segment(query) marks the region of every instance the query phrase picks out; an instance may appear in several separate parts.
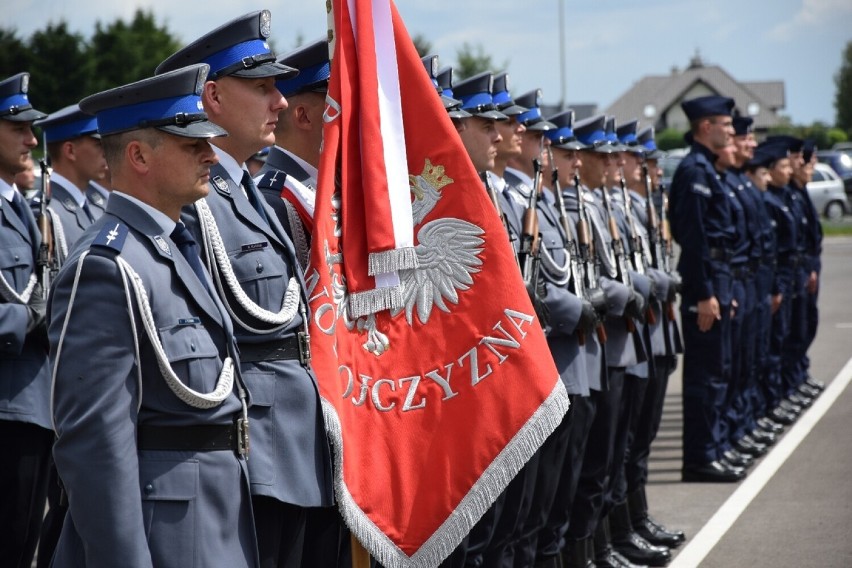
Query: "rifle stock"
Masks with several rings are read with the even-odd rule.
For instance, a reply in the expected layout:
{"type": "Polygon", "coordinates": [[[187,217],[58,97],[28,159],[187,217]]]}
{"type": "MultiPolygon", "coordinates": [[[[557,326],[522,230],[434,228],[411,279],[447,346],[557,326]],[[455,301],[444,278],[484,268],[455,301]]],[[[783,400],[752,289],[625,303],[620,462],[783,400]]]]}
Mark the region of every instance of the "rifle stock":
{"type": "Polygon", "coordinates": [[[42,286],[43,294],[47,294],[50,287],[51,280],[56,269],[56,260],[52,225],[47,208],[51,199],[50,174],[47,162],[43,159],[39,161],[42,177],[42,195],[37,223],[42,238],[36,263],[39,281],[42,286]]]}

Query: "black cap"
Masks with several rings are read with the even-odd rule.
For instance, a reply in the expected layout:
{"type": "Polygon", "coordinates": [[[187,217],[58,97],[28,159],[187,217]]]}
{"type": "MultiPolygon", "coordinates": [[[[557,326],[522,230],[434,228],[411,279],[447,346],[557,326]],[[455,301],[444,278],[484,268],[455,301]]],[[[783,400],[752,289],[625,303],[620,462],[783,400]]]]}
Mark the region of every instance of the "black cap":
{"type": "Polygon", "coordinates": [[[798,153],[802,151],[804,143],[804,140],[790,135],[773,135],[767,137],[765,143],[768,145],[772,144],[784,146],[790,153],[798,153]]]}
{"type": "Polygon", "coordinates": [[[732,98],[716,95],[708,95],[681,102],[681,106],[689,121],[693,121],[702,118],[710,116],[729,116],[735,104],[732,98]]]}
{"type": "Polygon", "coordinates": [[[29,73],[23,72],[0,81],[0,119],[17,122],[34,121],[46,117],[46,114],[34,109],[28,99],[27,95],[29,84],[29,73]]]}
{"type": "Polygon", "coordinates": [[[81,137],[88,136],[99,138],[97,119],[93,116],[83,112],[77,103],[57,111],[33,124],[41,128],[48,143],[70,140],[81,137]]]}
{"type": "Polygon", "coordinates": [[[737,136],[744,136],[753,131],[752,127],[753,123],[753,119],[751,117],[747,117],[736,114],[732,119],[736,137],[737,136]]]}
{"type": "Polygon", "coordinates": [[[616,118],[613,116],[607,116],[605,123],[605,131],[607,139],[613,147],[615,152],[629,151],[629,147],[621,143],[617,134],[617,127],[616,118]]]}
{"type": "Polygon", "coordinates": [[[281,65],[298,70],[298,75],[277,80],[276,87],[285,97],[309,91],[325,91],[328,87],[330,76],[330,67],[329,46],[326,38],[321,38],[315,41],[279,57],[276,61],[281,65]]]}
{"type": "Polygon", "coordinates": [[[637,133],[637,140],[645,148],[645,159],[660,159],[667,154],[658,148],[655,141],[655,130],[653,126],[647,126],[637,133]]]}
{"type": "Polygon", "coordinates": [[[578,140],[585,145],[584,150],[594,151],[601,153],[610,154],[616,151],[607,138],[605,129],[606,123],[606,115],[597,115],[578,122],[574,125],[573,131],[578,140]]]}
{"type": "Polygon", "coordinates": [[[768,141],[759,145],[755,150],[755,155],[752,161],[757,160],[759,156],[766,161],[763,165],[766,167],[770,167],[775,162],[781,159],[789,157],[790,152],[786,144],[782,142],[774,142],[768,141]]]}
{"type": "Polygon", "coordinates": [[[462,101],[462,109],[477,117],[494,120],[508,120],[507,116],[497,110],[492,96],[493,84],[493,75],[489,72],[483,72],[467,79],[455,85],[453,91],[455,97],[462,101]]]}
{"type": "Polygon", "coordinates": [[[99,133],[103,136],[144,128],[154,128],[179,136],[194,138],[209,138],[228,134],[225,130],[207,120],[207,116],[203,109],[200,96],[209,68],[207,64],[197,64],[88,96],[80,102],[80,108],[85,112],[97,117],[99,133]]]}
{"type": "Polygon", "coordinates": [[[578,140],[573,130],[575,114],[572,108],[547,118],[549,122],[555,127],[545,132],[553,147],[569,150],[580,150],[586,148],[584,144],[578,140]]]}
{"type": "Polygon", "coordinates": [[[524,125],[527,130],[536,131],[548,131],[558,126],[549,121],[544,119],[541,112],[542,99],[543,97],[541,89],[535,89],[516,97],[515,102],[519,105],[527,108],[528,110],[517,117],[517,121],[524,125]]]}
{"type": "MultiPolygon", "coordinates": [[[[461,110],[461,101],[445,94],[444,89],[440,84],[438,80],[439,70],[439,60],[437,55],[428,55],[421,58],[424,67],[432,83],[440,97],[445,110],[454,118],[464,118],[472,116],[465,111],[461,110]]],[[[448,75],[451,79],[452,72],[451,68],[447,68],[443,71],[448,71],[448,75]]]]}
{"type": "Polygon", "coordinates": [[[526,112],[529,109],[518,104],[512,98],[510,92],[509,73],[504,72],[494,75],[492,94],[494,103],[498,111],[507,116],[516,116],[526,112]]]}
{"type": "Polygon", "coordinates": [[[155,73],[160,74],[197,63],[207,63],[210,67],[209,80],[215,80],[225,76],[248,78],[275,77],[279,79],[295,76],[299,71],[277,62],[267,40],[270,34],[271,14],[267,9],[250,13],[230,21],[205,35],[170,56],[156,68],[155,73]]]}

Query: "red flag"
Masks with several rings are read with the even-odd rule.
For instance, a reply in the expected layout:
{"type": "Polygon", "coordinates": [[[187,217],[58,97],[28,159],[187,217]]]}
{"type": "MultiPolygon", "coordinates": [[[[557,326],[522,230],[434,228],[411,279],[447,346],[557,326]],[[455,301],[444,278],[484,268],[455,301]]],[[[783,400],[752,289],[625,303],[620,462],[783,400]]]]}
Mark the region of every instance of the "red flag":
{"type": "Polygon", "coordinates": [[[327,427],[335,447],[335,482],[342,515],[355,535],[384,566],[436,566],[452,551],[561,420],[569,403],[529,300],[504,229],[391,1],[387,0],[334,0],[335,41],[315,210],[311,261],[306,277],[309,288],[313,363],[320,385],[327,427]],[[405,174],[405,186],[399,184],[399,171],[405,174]]]}

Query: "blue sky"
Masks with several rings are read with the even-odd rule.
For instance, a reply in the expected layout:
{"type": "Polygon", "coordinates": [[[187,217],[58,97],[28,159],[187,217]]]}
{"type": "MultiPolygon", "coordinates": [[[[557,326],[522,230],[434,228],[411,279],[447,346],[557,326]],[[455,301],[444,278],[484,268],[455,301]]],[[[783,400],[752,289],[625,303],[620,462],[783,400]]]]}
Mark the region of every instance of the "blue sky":
{"type": "MultiPolygon", "coordinates": [[[[546,102],[558,103],[561,93],[559,45],[559,2],[565,7],[566,51],[565,80],[567,102],[594,102],[604,109],[643,76],[667,74],[673,66],[685,67],[697,49],[705,63],[719,65],[740,81],[784,80],[786,92],[786,113],[796,123],[808,124],[816,120],[833,123],[835,86],[832,78],[840,67],[842,49],[852,38],[852,0],[396,0],[409,32],[427,37],[444,64],[452,64],[462,43],[481,44],[496,64],[507,63],[513,92],[520,93],[540,86],[546,102]]],[[[66,20],[72,29],[89,37],[97,20],[105,22],[131,17],[137,7],[149,9],[186,43],[232,18],[256,9],[267,8],[272,11],[273,42],[280,53],[291,49],[298,35],[309,41],[325,34],[325,0],[291,0],[263,3],[241,0],[206,0],[202,2],[181,2],[173,0],[14,0],[14,11],[6,11],[1,27],[17,29],[20,38],[45,25],[46,20],[66,20]]]]}

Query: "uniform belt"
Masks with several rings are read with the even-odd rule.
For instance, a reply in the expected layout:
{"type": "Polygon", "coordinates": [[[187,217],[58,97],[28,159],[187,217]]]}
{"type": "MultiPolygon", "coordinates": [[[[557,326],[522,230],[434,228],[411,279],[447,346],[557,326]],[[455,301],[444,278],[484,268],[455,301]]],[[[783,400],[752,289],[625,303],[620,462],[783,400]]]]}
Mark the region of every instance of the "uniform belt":
{"type": "Polygon", "coordinates": [[[306,366],[310,361],[310,349],[307,334],[300,332],[292,336],[282,339],[260,343],[239,343],[240,362],[249,362],[283,360],[297,360],[306,366]]]}
{"type": "Polygon", "coordinates": [[[241,417],[231,424],[215,425],[167,426],[140,425],[137,430],[137,446],[139,450],[178,451],[233,451],[238,455],[246,455],[248,451],[248,429],[241,417]]]}
{"type": "Polygon", "coordinates": [[[742,280],[749,278],[751,275],[751,269],[748,263],[738,263],[731,266],[731,273],[732,277],[742,280]]]}
{"type": "Polygon", "coordinates": [[[709,258],[712,260],[721,261],[725,262],[730,261],[733,255],[733,251],[731,249],[718,247],[709,247],[709,258]]]}

